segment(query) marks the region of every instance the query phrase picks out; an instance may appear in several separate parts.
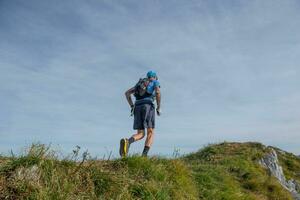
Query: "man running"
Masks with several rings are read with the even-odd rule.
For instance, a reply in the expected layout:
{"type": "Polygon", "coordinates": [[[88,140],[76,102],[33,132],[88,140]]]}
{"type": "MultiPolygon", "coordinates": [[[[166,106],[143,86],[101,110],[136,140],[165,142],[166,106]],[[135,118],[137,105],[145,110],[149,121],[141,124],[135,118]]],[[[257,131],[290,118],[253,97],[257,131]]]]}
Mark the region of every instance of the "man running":
{"type": "Polygon", "coordinates": [[[131,136],[129,139],[125,138],[121,139],[120,144],[120,148],[119,152],[121,157],[127,156],[129,149],[130,145],[134,142],[143,139],[145,135],[145,129],[147,129],[147,135],[143,152],[141,156],[147,156],[150,148],[153,142],[153,138],[155,125],[155,108],[154,101],[156,98],[157,109],[156,107],[156,112],[158,116],[161,114],[160,110],[161,96],[160,89],[160,85],[155,72],[150,70],[147,74],[147,78],[140,80],[136,85],[125,92],[126,98],[131,108],[131,112],[134,116],[134,124],[133,126],[134,130],[137,130],[137,133],[131,136]],[[132,93],[134,95],[136,100],[134,104],[131,98],[132,93]]]}

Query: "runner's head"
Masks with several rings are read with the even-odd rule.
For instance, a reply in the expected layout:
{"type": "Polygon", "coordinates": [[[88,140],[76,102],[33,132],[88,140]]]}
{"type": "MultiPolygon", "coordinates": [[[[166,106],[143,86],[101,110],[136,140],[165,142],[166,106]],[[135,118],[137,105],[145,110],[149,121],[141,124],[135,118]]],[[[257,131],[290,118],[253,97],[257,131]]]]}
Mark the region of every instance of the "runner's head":
{"type": "Polygon", "coordinates": [[[152,71],[148,71],[147,76],[148,79],[151,80],[157,80],[157,77],[156,72],[152,71]]]}

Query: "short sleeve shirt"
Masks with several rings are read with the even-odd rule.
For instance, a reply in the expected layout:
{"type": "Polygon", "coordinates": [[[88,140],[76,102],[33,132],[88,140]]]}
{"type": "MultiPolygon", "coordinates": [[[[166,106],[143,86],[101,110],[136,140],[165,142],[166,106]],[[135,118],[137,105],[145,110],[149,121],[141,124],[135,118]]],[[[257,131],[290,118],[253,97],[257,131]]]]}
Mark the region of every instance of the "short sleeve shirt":
{"type": "Polygon", "coordinates": [[[160,87],[160,84],[158,80],[153,80],[152,82],[151,80],[147,87],[147,91],[148,93],[153,95],[154,97],[155,95],[155,91],[156,87],[160,87]]]}

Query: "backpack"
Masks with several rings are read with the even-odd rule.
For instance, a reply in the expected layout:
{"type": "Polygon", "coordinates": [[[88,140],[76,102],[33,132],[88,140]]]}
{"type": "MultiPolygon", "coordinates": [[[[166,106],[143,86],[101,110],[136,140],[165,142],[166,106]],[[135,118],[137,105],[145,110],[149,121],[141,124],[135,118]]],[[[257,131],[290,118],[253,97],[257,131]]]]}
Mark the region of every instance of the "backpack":
{"type": "Polygon", "coordinates": [[[142,99],[147,97],[151,97],[149,96],[153,95],[147,92],[147,87],[149,83],[150,82],[148,78],[140,78],[138,82],[135,86],[134,95],[137,100],[142,99]]]}

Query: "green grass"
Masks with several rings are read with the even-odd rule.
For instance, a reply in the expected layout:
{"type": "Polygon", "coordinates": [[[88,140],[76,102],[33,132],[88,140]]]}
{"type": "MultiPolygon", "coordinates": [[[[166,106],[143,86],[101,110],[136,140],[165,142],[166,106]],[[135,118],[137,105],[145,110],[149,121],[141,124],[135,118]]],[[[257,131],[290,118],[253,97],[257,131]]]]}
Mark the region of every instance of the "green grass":
{"type": "Polygon", "coordinates": [[[300,159],[299,157],[287,152],[285,152],[279,149],[275,148],[277,151],[280,164],[283,168],[284,173],[287,179],[294,179],[298,181],[300,184],[300,159]]]}
{"type": "Polygon", "coordinates": [[[197,199],[198,193],[191,172],[181,160],[172,160],[161,158],[146,158],[138,156],[132,156],[125,159],[120,159],[108,161],[100,160],[88,160],[74,161],[79,160],[76,156],[72,159],[58,160],[54,152],[50,153],[49,148],[43,145],[37,144],[32,146],[26,154],[18,157],[13,157],[6,162],[0,163],[0,199],[47,199],[51,200],[60,199],[155,199],[197,199]]]}
{"type": "MultiPolygon", "coordinates": [[[[125,159],[105,160],[93,160],[85,152],[81,157],[79,147],[67,159],[59,160],[55,152],[45,145],[39,144],[32,145],[22,156],[0,157],[0,199],[47,199],[51,200],[76,199],[124,199],[167,200],[180,199],[237,200],[252,200],[256,199],[263,200],[288,200],[292,198],[286,190],[282,188],[275,178],[271,177],[267,171],[258,164],[258,160],[271,150],[259,143],[225,143],[210,145],[194,153],[174,159],[168,159],[160,157],[154,157],[146,158],[134,155],[125,159]]],[[[276,149],[286,177],[299,180],[300,166],[300,159],[291,154],[276,149]]]]}
{"type": "Polygon", "coordinates": [[[195,153],[188,155],[184,158],[187,164],[191,167],[197,182],[200,196],[199,199],[226,199],[230,200],[249,199],[268,199],[272,200],[279,199],[292,199],[292,198],[288,191],[284,190],[275,178],[269,176],[266,170],[258,164],[258,160],[271,150],[258,143],[225,143],[227,142],[215,145],[211,145],[195,153]]]}

